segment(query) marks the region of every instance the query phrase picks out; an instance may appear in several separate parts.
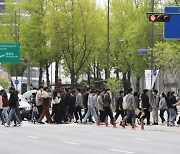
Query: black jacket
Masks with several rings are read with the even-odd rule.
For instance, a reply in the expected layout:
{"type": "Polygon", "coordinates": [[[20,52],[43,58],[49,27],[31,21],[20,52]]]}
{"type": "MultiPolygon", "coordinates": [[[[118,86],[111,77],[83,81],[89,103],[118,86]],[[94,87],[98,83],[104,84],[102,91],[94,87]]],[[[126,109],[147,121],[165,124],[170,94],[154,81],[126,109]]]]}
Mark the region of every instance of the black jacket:
{"type": "Polygon", "coordinates": [[[88,99],[89,93],[85,93],[83,99],[83,104],[84,108],[88,108],[88,104],[86,103],[88,103],[88,99]]]}
{"type": "Polygon", "coordinates": [[[12,108],[16,108],[17,106],[18,98],[17,94],[13,93],[10,94],[9,103],[9,107],[12,108]]]}
{"type": "Polygon", "coordinates": [[[142,108],[150,109],[150,107],[149,98],[147,94],[143,93],[141,97],[142,103],[142,108]]]}

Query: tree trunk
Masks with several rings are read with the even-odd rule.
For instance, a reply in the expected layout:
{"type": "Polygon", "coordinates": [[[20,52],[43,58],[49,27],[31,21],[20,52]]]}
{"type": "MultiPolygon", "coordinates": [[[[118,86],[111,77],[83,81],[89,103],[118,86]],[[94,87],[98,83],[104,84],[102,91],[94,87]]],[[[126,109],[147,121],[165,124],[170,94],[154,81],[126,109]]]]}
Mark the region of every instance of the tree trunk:
{"type": "Polygon", "coordinates": [[[74,89],[75,79],[75,73],[73,69],[71,72],[71,89],[74,89]]]}
{"type": "Polygon", "coordinates": [[[39,72],[39,86],[43,86],[42,80],[43,70],[41,66],[40,65],[39,72]]]}
{"type": "Polygon", "coordinates": [[[96,64],[94,59],[93,71],[94,77],[94,81],[96,81],[96,64]]]}
{"type": "Polygon", "coordinates": [[[58,66],[58,61],[56,61],[55,64],[55,88],[58,89],[58,70],[59,64],[58,66]]]}
{"type": "Polygon", "coordinates": [[[127,85],[126,82],[127,84],[126,74],[127,73],[123,73],[123,82],[124,94],[127,94],[127,85]]]}
{"type": "Polygon", "coordinates": [[[45,67],[46,65],[46,75],[47,87],[51,86],[50,85],[49,72],[49,66],[47,62],[46,63],[45,67]]]}
{"type": "Polygon", "coordinates": [[[90,80],[90,71],[87,72],[88,78],[88,83],[87,83],[90,88],[90,83],[91,85],[90,80]]]}
{"type": "Polygon", "coordinates": [[[136,91],[139,92],[140,90],[140,77],[137,77],[136,86],[136,91]]]}
{"type": "Polygon", "coordinates": [[[129,70],[127,74],[128,80],[127,81],[127,85],[128,89],[131,88],[131,80],[130,82],[131,75],[131,71],[129,70]]]}
{"type": "Polygon", "coordinates": [[[97,80],[99,80],[101,78],[100,75],[99,63],[97,63],[97,67],[96,72],[97,70],[96,74],[97,72],[97,80]]]}

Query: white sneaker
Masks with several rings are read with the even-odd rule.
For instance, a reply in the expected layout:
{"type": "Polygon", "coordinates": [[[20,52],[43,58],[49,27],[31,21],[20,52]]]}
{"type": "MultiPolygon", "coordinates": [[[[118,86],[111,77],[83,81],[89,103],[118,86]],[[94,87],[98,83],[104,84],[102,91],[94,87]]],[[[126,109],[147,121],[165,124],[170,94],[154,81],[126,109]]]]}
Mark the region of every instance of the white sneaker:
{"type": "Polygon", "coordinates": [[[18,127],[22,126],[20,125],[22,124],[17,124],[18,127]]]}
{"type": "Polygon", "coordinates": [[[6,127],[10,127],[10,124],[9,126],[6,122],[4,125],[6,127]]]}

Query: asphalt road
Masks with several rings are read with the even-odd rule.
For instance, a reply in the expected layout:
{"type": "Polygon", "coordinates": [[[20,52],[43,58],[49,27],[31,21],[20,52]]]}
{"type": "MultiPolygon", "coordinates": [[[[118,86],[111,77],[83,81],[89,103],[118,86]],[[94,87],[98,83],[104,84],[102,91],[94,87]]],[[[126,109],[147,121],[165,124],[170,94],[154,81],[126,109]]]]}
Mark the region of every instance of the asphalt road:
{"type": "Polygon", "coordinates": [[[76,124],[52,125],[47,124],[43,125],[25,122],[19,127],[8,127],[0,126],[0,154],[94,154],[92,153],[99,154],[155,154],[176,154],[180,153],[180,145],[179,147],[180,139],[180,128],[174,128],[178,131],[166,131],[169,128],[164,126],[165,131],[161,130],[156,129],[152,126],[145,127],[145,131],[138,128],[132,130],[130,126],[125,129],[121,128],[122,127],[114,128],[111,126],[107,128],[103,126],[76,124]]]}

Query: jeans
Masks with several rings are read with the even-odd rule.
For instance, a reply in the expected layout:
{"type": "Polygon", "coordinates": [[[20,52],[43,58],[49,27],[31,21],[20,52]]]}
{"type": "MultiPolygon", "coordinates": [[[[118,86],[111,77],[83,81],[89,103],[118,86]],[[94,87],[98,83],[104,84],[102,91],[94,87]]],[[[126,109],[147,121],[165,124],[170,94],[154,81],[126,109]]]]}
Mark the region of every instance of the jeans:
{"type": "Polygon", "coordinates": [[[151,124],[150,123],[150,110],[148,109],[143,109],[144,113],[145,114],[141,117],[141,121],[143,118],[143,121],[146,117],[147,121],[147,125],[151,124]]]}
{"type": "Polygon", "coordinates": [[[133,110],[126,110],[126,116],[124,118],[125,120],[129,119],[132,115],[133,120],[134,118],[134,123],[136,119],[135,111],[133,110]]]}
{"type": "Polygon", "coordinates": [[[8,119],[8,107],[3,107],[3,115],[5,116],[6,120],[7,123],[8,119]]]}
{"type": "Polygon", "coordinates": [[[170,108],[169,110],[170,114],[169,118],[169,122],[175,122],[176,118],[176,114],[177,116],[175,109],[170,108]]]}
{"type": "Polygon", "coordinates": [[[10,110],[8,119],[7,124],[10,125],[10,123],[14,115],[16,121],[17,121],[19,125],[20,123],[20,121],[16,113],[16,108],[11,108],[10,110]]]}
{"type": "Polygon", "coordinates": [[[0,118],[2,122],[3,125],[5,123],[4,118],[2,111],[4,110],[0,109],[0,118]]]}
{"type": "Polygon", "coordinates": [[[90,115],[93,116],[94,116],[96,123],[98,123],[98,120],[96,112],[94,107],[88,106],[88,110],[85,116],[82,120],[83,123],[87,120],[90,115]]]}

